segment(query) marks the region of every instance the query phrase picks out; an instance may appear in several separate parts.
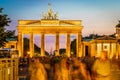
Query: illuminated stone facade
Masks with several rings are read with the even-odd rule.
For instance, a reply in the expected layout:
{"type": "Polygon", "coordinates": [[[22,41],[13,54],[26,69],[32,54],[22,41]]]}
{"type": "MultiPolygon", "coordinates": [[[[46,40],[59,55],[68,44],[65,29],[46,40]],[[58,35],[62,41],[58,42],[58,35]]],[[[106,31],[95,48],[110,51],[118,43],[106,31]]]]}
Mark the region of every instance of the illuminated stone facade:
{"type": "Polygon", "coordinates": [[[7,42],[8,41],[5,46],[0,48],[1,49],[8,49],[17,50],[17,39],[13,38],[7,38],[7,42]]]}
{"type": "Polygon", "coordinates": [[[90,52],[92,57],[93,56],[99,57],[100,56],[100,52],[103,51],[107,51],[108,53],[108,58],[111,58],[115,56],[116,57],[118,57],[118,46],[119,48],[118,44],[117,39],[112,37],[107,36],[103,36],[103,37],[98,38],[90,41],[91,47],[91,52],[90,52]]]}
{"type": "Polygon", "coordinates": [[[83,27],[82,26],[82,21],[80,20],[20,20],[19,19],[17,28],[18,30],[18,44],[19,56],[23,56],[23,35],[25,34],[29,34],[30,36],[30,56],[32,57],[34,54],[34,38],[33,40],[34,34],[40,34],[41,36],[41,56],[44,56],[45,51],[44,48],[45,48],[44,41],[45,34],[55,34],[56,36],[56,55],[59,55],[59,35],[61,34],[65,34],[67,38],[66,41],[66,55],[69,56],[70,56],[70,34],[76,34],[77,36],[77,56],[82,56],[81,53],[82,53],[81,50],[81,42],[82,34],[81,32],[83,27]]]}
{"type": "Polygon", "coordinates": [[[104,36],[94,39],[95,38],[91,39],[86,39],[84,40],[83,38],[82,45],[82,54],[85,58],[85,56],[95,57],[99,57],[100,56],[100,52],[103,51],[107,51],[108,53],[108,58],[110,59],[114,57],[117,59],[120,58],[120,22],[119,20],[119,24],[117,24],[115,28],[116,28],[116,35],[115,33],[114,37],[106,36],[104,36]]]}
{"type": "Polygon", "coordinates": [[[48,34],[52,34],[56,35],[56,47],[55,51],[56,51],[55,55],[58,56],[59,56],[59,35],[61,34],[65,34],[67,38],[66,41],[66,54],[69,58],[70,54],[70,35],[72,34],[76,34],[77,38],[76,47],[77,56],[79,57],[83,56],[80,54],[82,54],[81,47],[82,49],[81,44],[82,34],[81,32],[83,27],[82,25],[82,21],[80,20],[58,20],[58,13],[56,13],[54,14],[51,7],[51,4],[48,4],[48,13],[43,13],[43,19],[39,20],[20,20],[19,19],[17,28],[18,30],[18,44],[19,56],[23,56],[23,38],[24,34],[29,34],[30,36],[30,56],[31,58],[34,54],[34,34],[40,34],[41,36],[41,46],[40,44],[41,48],[41,56],[44,56],[45,54],[45,43],[44,45],[45,39],[45,35],[48,34]]]}
{"type": "MultiPolygon", "coordinates": [[[[98,57],[100,56],[100,52],[106,50],[104,51],[108,51],[108,58],[113,58],[111,57],[116,56],[118,59],[118,55],[120,55],[120,46],[117,39],[115,38],[110,37],[106,36],[101,37],[96,39],[92,39],[92,40],[85,42],[87,41],[82,41],[82,28],[83,30],[82,21],[80,20],[59,20],[58,17],[57,13],[53,14],[50,3],[49,6],[48,13],[43,13],[43,19],[39,20],[20,20],[19,19],[17,28],[18,30],[18,47],[17,47],[19,51],[19,56],[24,56],[23,51],[23,40],[24,34],[29,34],[30,36],[30,50],[29,48],[30,57],[34,56],[34,36],[35,34],[39,34],[41,38],[40,41],[41,45],[41,53],[40,51],[41,56],[45,56],[45,35],[48,34],[54,34],[56,38],[55,43],[56,48],[55,51],[56,51],[55,55],[58,56],[59,56],[59,48],[60,44],[59,38],[60,34],[62,34],[66,35],[66,54],[69,58],[71,54],[70,45],[70,35],[72,34],[76,34],[76,56],[78,57],[82,57],[88,55],[92,57],[93,56],[98,57]]],[[[117,26],[116,29],[116,31],[118,36],[119,36],[118,34],[120,30],[117,26]]]]}
{"type": "Polygon", "coordinates": [[[10,48],[16,50],[17,50],[17,41],[8,41],[8,43],[3,47],[6,48],[10,48]]]}

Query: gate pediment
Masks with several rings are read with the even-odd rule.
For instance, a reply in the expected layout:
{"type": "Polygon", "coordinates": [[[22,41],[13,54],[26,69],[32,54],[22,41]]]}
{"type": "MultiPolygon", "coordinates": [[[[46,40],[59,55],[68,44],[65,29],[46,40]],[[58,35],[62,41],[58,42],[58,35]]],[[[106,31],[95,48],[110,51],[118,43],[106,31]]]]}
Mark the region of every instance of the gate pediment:
{"type": "Polygon", "coordinates": [[[27,26],[77,26],[75,25],[81,26],[81,20],[35,20],[37,21],[33,20],[21,20],[17,23],[22,26],[22,25],[27,26]]]}

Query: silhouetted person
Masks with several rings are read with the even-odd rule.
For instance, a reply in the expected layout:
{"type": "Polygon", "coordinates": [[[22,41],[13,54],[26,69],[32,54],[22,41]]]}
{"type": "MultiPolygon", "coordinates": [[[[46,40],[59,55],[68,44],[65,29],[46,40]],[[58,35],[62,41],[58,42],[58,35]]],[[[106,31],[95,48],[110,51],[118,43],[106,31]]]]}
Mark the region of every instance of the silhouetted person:
{"type": "Polygon", "coordinates": [[[33,61],[32,64],[31,63],[29,68],[30,74],[30,80],[49,80],[47,78],[47,74],[45,69],[43,65],[39,60],[39,57],[35,57],[34,59],[34,63],[33,61]]]}

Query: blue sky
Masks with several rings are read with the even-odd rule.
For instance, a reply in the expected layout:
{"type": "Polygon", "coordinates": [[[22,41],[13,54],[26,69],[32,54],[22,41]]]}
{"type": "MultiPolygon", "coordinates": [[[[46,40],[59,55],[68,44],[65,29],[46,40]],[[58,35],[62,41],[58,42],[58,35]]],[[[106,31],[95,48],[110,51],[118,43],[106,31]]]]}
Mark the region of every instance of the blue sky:
{"type": "MultiPolygon", "coordinates": [[[[17,20],[24,19],[41,19],[42,12],[47,12],[48,4],[49,3],[53,4],[52,5],[53,11],[56,12],[57,10],[59,18],[60,19],[73,19],[82,20],[83,22],[83,27],[84,25],[83,32],[83,36],[88,35],[93,32],[97,34],[111,34],[115,32],[115,26],[120,18],[120,0],[0,0],[0,7],[3,7],[4,9],[4,13],[9,14],[7,15],[11,18],[12,22],[9,28],[18,26],[17,25],[17,20]]],[[[15,28],[12,28],[13,29],[15,28]]]]}
{"type": "MultiPolygon", "coordinates": [[[[115,25],[118,24],[118,20],[120,20],[120,0],[0,0],[0,7],[4,8],[4,13],[9,14],[7,15],[11,18],[12,22],[10,25],[11,26],[7,29],[12,29],[10,30],[16,29],[17,24],[17,20],[25,19],[29,20],[31,19],[40,20],[42,17],[42,12],[47,12],[48,7],[48,3],[51,3],[54,12],[58,12],[59,19],[63,19],[68,20],[66,19],[78,20],[82,20],[83,25],[84,27],[82,32],[83,36],[84,36],[88,35],[92,33],[99,34],[103,35],[103,34],[107,35],[115,33],[115,25]]],[[[17,31],[16,32],[17,34],[17,31]]]]}

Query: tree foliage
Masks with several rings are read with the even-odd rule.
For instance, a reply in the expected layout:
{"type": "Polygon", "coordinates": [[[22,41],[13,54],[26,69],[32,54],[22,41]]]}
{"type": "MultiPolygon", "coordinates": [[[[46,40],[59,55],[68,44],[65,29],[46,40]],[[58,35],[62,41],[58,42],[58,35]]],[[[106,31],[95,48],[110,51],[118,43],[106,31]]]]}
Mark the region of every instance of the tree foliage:
{"type": "Polygon", "coordinates": [[[15,30],[13,31],[6,30],[6,28],[4,27],[9,26],[10,21],[11,22],[10,18],[8,18],[8,15],[2,13],[3,8],[0,8],[0,47],[3,47],[7,42],[7,40],[6,39],[10,37],[14,36],[15,30]]]}

